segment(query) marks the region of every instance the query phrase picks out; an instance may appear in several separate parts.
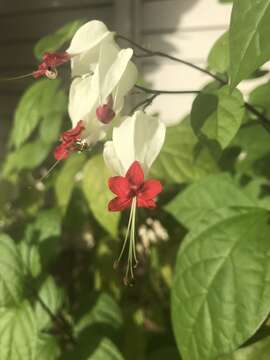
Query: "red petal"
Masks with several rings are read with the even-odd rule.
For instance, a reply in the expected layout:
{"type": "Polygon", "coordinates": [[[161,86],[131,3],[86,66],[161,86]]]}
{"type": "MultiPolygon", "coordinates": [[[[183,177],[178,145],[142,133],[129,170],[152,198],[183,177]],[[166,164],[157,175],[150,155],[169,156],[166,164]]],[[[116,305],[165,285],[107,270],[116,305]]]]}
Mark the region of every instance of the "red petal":
{"type": "Polygon", "coordinates": [[[127,179],[121,176],[117,176],[109,178],[108,183],[108,185],[111,191],[115,194],[120,197],[128,198],[130,191],[130,187],[129,183],[127,179]]]}
{"type": "Polygon", "coordinates": [[[141,186],[144,180],[144,173],[142,168],[139,162],[138,161],[134,161],[128,170],[126,174],[126,177],[128,180],[132,185],[136,185],[137,187],[141,186]]]}
{"type": "Polygon", "coordinates": [[[54,151],[54,156],[56,160],[60,160],[68,158],[69,154],[69,153],[66,147],[62,144],[58,146],[57,146],[54,151]]]}
{"type": "Polygon", "coordinates": [[[129,198],[116,197],[109,202],[108,206],[108,210],[113,212],[118,211],[122,211],[130,207],[131,207],[132,200],[133,199],[129,198]]]}
{"type": "Polygon", "coordinates": [[[153,179],[149,179],[151,180],[146,180],[143,184],[140,190],[140,196],[145,199],[152,199],[162,192],[163,188],[161,183],[160,182],[160,181],[153,179]]]}
{"type": "Polygon", "coordinates": [[[150,199],[145,199],[138,196],[137,199],[137,207],[142,208],[148,208],[152,209],[156,207],[156,204],[154,200],[150,199]]]}

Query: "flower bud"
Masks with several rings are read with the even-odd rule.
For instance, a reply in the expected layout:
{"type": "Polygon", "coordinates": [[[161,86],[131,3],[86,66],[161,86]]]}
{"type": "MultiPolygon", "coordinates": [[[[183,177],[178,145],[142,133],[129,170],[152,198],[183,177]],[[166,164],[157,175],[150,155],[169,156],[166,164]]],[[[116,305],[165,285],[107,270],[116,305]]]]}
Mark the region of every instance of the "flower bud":
{"type": "Polygon", "coordinates": [[[96,115],[98,119],[99,120],[103,123],[106,124],[110,123],[113,119],[115,117],[115,113],[109,104],[103,104],[105,105],[100,105],[96,110],[96,115]]]}

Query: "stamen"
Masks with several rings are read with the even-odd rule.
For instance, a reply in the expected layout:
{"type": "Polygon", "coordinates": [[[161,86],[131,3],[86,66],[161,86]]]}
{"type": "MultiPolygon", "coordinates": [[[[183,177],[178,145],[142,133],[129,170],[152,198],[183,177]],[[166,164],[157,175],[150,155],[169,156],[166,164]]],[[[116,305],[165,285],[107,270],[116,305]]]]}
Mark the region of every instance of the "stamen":
{"type": "Polygon", "coordinates": [[[32,73],[30,73],[28,74],[23,75],[7,78],[0,78],[0,82],[12,81],[17,80],[18,80],[26,78],[32,77],[32,73]]]}
{"type": "Polygon", "coordinates": [[[57,160],[49,169],[46,173],[46,174],[42,176],[39,180],[39,182],[40,182],[42,183],[50,174],[58,164],[60,161],[61,160],[57,160]]]}
{"type": "Polygon", "coordinates": [[[114,268],[117,268],[125,250],[127,245],[128,240],[129,241],[128,254],[128,259],[126,267],[125,275],[123,280],[125,285],[129,285],[131,280],[135,279],[134,278],[134,268],[136,268],[138,261],[136,255],[135,233],[136,219],[136,198],[135,196],[132,200],[131,209],[128,224],[127,230],[125,238],[122,249],[119,256],[117,260],[114,264],[114,268]]]}

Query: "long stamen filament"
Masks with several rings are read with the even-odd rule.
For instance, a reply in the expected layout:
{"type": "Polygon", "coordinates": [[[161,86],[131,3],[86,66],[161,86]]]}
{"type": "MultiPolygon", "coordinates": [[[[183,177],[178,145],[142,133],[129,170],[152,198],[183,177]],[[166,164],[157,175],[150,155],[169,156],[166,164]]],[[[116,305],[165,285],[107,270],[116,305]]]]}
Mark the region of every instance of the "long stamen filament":
{"type": "Polygon", "coordinates": [[[124,242],[122,248],[122,249],[118,258],[114,265],[114,267],[117,267],[123,255],[124,251],[125,250],[129,235],[130,231],[130,227],[131,227],[133,211],[134,211],[133,206],[133,201],[132,204],[129,218],[128,225],[124,242]]]}
{"type": "Polygon", "coordinates": [[[124,284],[128,286],[129,280],[129,275],[131,279],[134,279],[134,270],[133,270],[136,266],[138,262],[136,255],[135,229],[136,223],[136,198],[135,196],[132,200],[132,201],[128,225],[123,245],[119,256],[117,260],[114,264],[115,269],[118,265],[120,261],[127,246],[128,241],[129,241],[128,250],[128,257],[125,274],[124,279],[124,284]]]}
{"type": "Polygon", "coordinates": [[[22,75],[8,78],[0,78],[0,82],[4,82],[9,81],[18,80],[34,76],[31,74],[33,73],[29,73],[29,74],[22,75]]]}

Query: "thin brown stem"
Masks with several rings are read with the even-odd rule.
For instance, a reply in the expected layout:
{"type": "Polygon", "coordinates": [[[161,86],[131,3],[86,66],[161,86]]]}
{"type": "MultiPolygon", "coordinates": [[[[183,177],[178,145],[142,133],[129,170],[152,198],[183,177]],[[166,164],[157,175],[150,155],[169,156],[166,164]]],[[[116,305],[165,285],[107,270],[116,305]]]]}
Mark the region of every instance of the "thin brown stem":
{"type": "MultiPolygon", "coordinates": [[[[153,51],[144,47],[132,40],[122,35],[117,35],[116,38],[129,42],[132,45],[139,50],[143,52],[143,54],[136,54],[137,57],[152,57],[157,56],[170,59],[171,60],[183,64],[203,73],[211,77],[223,85],[227,85],[229,81],[226,81],[220,77],[214,74],[208,70],[200,67],[190,62],[176,57],[165,53],[160,51],[153,51]]],[[[270,133],[270,120],[255,108],[251,103],[245,102],[245,108],[251,113],[257,116],[258,119],[261,123],[264,128],[270,133]]],[[[163,92],[163,91],[156,90],[160,94],[169,94],[176,93],[183,94],[183,92],[172,92],[167,91],[163,92]]],[[[148,89],[154,93],[155,90],[148,89]]],[[[147,92],[151,93],[148,90],[147,92]]]]}

